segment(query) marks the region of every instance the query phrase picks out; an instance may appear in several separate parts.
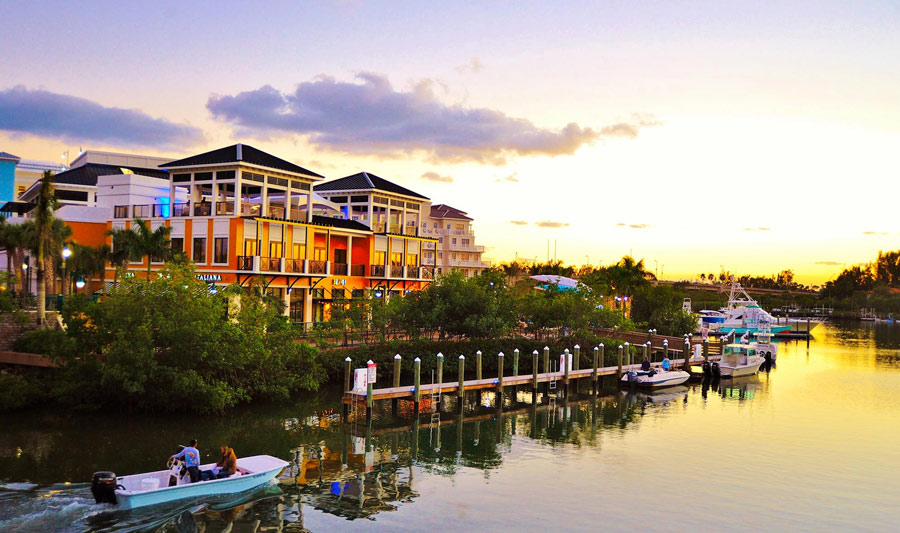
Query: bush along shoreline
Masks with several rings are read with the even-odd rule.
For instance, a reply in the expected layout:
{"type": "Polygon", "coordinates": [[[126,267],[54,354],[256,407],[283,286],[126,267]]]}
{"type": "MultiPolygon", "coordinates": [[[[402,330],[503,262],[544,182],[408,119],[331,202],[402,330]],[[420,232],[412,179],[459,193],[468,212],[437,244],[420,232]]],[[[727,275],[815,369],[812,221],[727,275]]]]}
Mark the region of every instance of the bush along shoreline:
{"type": "Polygon", "coordinates": [[[60,366],[40,380],[31,373],[3,373],[2,383],[25,392],[20,399],[12,394],[0,394],[0,409],[20,408],[49,402],[70,408],[153,412],[186,411],[201,413],[220,413],[236,405],[259,401],[279,401],[289,399],[295,392],[316,390],[327,379],[316,347],[294,341],[301,333],[281,312],[281,308],[257,286],[211,292],[207,283],[198,280],[191,265],[169,264],[149,280],[125,277],[96,303],[85,297],[70,297],[62,311],[66,330],[36,330],[26,333],[13,347],[19,351],[45,354],[60,366]]]}

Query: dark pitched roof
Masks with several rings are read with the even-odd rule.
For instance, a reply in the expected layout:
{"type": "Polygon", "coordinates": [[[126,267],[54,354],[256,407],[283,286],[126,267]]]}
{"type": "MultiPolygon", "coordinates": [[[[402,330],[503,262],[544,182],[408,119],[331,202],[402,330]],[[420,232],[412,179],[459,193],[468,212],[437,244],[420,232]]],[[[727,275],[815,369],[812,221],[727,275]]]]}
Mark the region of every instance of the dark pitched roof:
{"type": "Polygon", "coordinates": [[[0,159],[6,160],[10,160],[19,161],[21,158],[12,154],[5,152],[0,151],[0,159]]]}
{"type": "Polygon", "coordinates": [[[107,175],[114,175],[123,174],[122,169],[130,170],[134,174],[168,180],[169,177],[168,172],[157,169],[150,169],[138,167],[129,167],[88,163],[81,166],[62,172],[58,173],[53,176],[53,182],[58,183],[97,186],[97,177],[107,175]]]}
{"type": "Polygon", "coordinates": [[[331,181],[326,183],[317,184],[313,187],[315,191],[369,190],[378,190],[428,200],[427,197],[370,173],[364,172],[331,181]]]}
{"type": "Polygon", "coordinates": [[[325,178],[314,172],[245,144],[236,144],[230,146],[159,165],[163,168],[171,168],[229,163],[243,162],[269,168],[321,178],[325,178]]]}
{"type": "Polygon", "coordinates": [[[444,204],[431,205],[430,218],[448,218],[468,220],[472,220],[470,217],[466,216],[466,212],[460,210],[444,204]]]}
{"type": "MultiPolygon", "coordinates": [[[[360,231],[371,232],[371,230],[368,226],[357,221],[343,219],[339,219],[318,215],[313,215],[311,223],[315,225],[360,231]]],[[[254,216],[243,217],[245,218],[256,219],[261,219],[279,222],[304,222],[274,217],[254,216]]]]}

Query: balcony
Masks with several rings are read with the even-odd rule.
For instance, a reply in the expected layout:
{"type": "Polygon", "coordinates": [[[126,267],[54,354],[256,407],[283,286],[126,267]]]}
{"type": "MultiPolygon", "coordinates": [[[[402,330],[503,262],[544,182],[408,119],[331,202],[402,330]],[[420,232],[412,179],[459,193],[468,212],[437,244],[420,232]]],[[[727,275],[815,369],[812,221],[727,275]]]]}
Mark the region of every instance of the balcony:
{"type": "Polygon", "coordinates": [[[370,277],[385,277],[385,265],[370,265],[370,277]]]}
{"type": "Polygon", "coordinates": [[[365,265],[351,265],[350,268],[350,275],[353,276],[365,276],[365,265]]]}
{"type": "Polygon", "coordinates": [[[151,207],[148,203],[144,205],[133,205],[133,218],[137,218],[146,219],[151,218],[151,207]]]}
{"type": "Polygon", "coordinates": [[[153,207],[153,218],[168,218],[169,214],[171,210],[169,204],[153,204],[152,209],[153,207]]]}
{"type": "Polygon", "coordinates": [[[194,216],[210,216],[212,208],[212,204],[203,200],[202,202],[194,204],[194,216]]]}
{"type": "Polygon", "coordinates": [[[190,216],[190,202],[184,202],[182,203],[174,203],[172,207],[172,213],[174,217],[185,217],[190,216]]]}
{"type": "Polygon", "coordinates": [[[395,224],[390,224],[388,231],[389,233],[400,234],[402,233],[402,229],[399,223],[395,224]]]}
{"type": "Polygon", "coordinates": [[[240,212],[242,216],[259,216],[261,212],[261,205],[256,203],[241,202],[241,210],[240,212]]]}
{"type": "Polygon", "coordinates": [[[418,226],[416,225],[407,225],[405,228],[404,234],[410,236],[417,236],[417,232],[418,226]]]}
{"type": "Polygon", "coordinates": [[[242,271],[254,271],[254,256],[237,256],[237,270],[242,271]]]}
{"type": "Polygon", "coordinates": [[[344,276],[348,275],[348,265],[345,263],[332,263],[332,270],[331,274],[337,276],[344,276]]]}
{"type": "Polygon", "coordinates": [[[304,273],[304,259],[285,259],[285,271],[289,273],[302,274],[304,273]]]}
{"type": "Polygon", "coordinates": [[[420,271],[419,278],[422,279],[434,279],[434,267],[427,266],[429,267],[420,267],[420,271]]]}
{"type": "Polygon", "coordinates": [[[325,275],[327,271],[327,261],[312,261],[312,260],[308,262],[308,274],[316,274],[325,275]]]}
{"type": "Polygon", "coordinates": [[[234,201],[221,201],[215,203],[216,207],[215,209],[216,215],[234,215],[234,201]]]}
{"type": "Polygon", "coordinates": [[[390,265],[390,277],[395,278],[405,278],[404,271],[404,267],[401,265],[390,265]]]}
{"type": "Polygon", "coordinates": [[[271,204],[268,208],[268,216],[274,218],[278,218],[282,219],[285,218],[285,208],[281,206],[271,206],[271,204]]]}
{"type": "Polygon", "coordinates": [[[260,257],[260,270],[268,272],[281,272],[281,258],[275,257],[260,257]]]}

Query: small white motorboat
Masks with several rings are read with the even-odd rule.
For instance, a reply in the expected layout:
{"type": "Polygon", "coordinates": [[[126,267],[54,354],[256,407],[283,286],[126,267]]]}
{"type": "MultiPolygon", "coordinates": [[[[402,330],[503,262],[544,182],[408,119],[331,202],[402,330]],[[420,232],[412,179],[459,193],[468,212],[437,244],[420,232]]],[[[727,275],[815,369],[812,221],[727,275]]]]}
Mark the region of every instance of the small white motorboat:
{"type": "Polygon", "coordinates": [[[681,370],[666,370],[651,369],[650,371],[638,370],[631,370],[623,374],[621,381],[626,384],[633,385],[644,388],[656,389],[680,385],[686,382],[691,377],[688,372],[681,370]]]}
{"type": "MultiPolygon", "coordinates": [[[[175,484],[170,486],[171,470],[166,470],[118,477],[112,472],[105,471],[95,473],[92,482],[92,491],[97,503],[111,503],[123,509],[128,509],[187,499],[193,499],[244,492],[265,484],[278,476],[289,462],[267,455],[237,458],[237,470],[234,475],[224,478],[190,483],[188,476],[174,475],[175,484]]],[[[201,465],[200,470],[211,470],[215,464],[201,465]]]]}
{"type": "Polygon", "coordinates": [[[761,366],[765,361],[765,357],[757,353],[757,343],[747,344],[734,343],[726,345],[721,360],[717,363],[721,376],[726,377],[738,377],[756,374],[761,366]]]}

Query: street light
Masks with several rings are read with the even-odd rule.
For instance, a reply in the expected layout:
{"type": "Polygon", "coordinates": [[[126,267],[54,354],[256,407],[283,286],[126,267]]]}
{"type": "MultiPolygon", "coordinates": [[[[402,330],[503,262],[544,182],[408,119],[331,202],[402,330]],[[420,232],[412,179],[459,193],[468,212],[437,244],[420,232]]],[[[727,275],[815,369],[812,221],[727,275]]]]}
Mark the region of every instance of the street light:
{"type": "Polygon", "coordinates": [[[83,289],[85,285],[85,281],[83,280],[79,280],[75,282],[75,285],[78,290],[83,289]]]}
{"type": "Polygon", "coordinates": [[[67,287],[69,283],[68,275],[67,270],[67,260],[72,254],[72,250],[67,246],[63,248],[61,253],[63,260],[63,265],[62,263],[63,271],[63,288],[67,287]]]}

